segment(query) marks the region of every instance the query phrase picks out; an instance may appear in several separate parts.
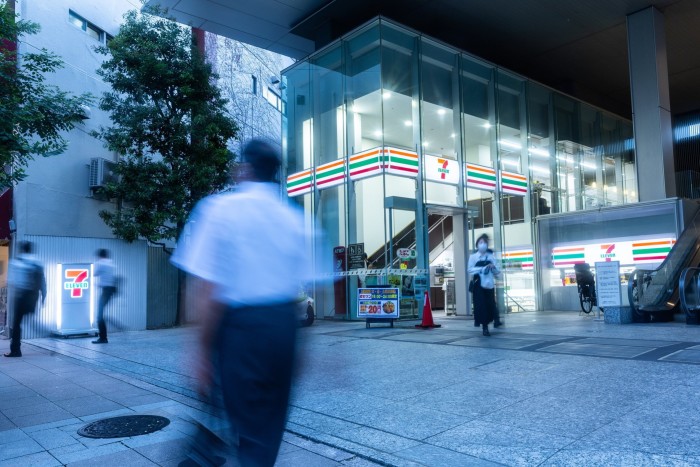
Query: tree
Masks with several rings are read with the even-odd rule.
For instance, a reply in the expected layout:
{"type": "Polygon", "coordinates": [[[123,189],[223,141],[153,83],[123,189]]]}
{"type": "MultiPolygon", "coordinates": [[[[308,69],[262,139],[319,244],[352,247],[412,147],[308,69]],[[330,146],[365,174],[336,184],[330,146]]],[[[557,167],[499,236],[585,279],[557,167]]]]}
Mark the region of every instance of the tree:
{"type": "Polygon", "coordinates": [[[97,72],[113,89],[104,94],[99,108],[110,113],[112,126],[101,128],[94,134],[105,142],[107,147],[120,155],[116,170],[118,182],[107,184],[103,191],[104,196],[120,201],[117,211],[103,211],[99,214],[116,236],[130,242],[142,237],[154,243],[175,239],[179,236],[194,205],[204,196],[221,190],[227,183],[231,154],[227,147],[228,142],[237,136],[238,126],[225,112],[226,102],[215,85],[216,76],[199,52],[192,32],[166,18],[131,11],[126,14],[118,34],[105,46],[96,48],[98,52],[108,57],[97,72]]]}
{"type": "Polygon", "coordinates": [[[0,190],[10,187],[26,177],[25,168],[36,156],[48,157],[64,152],[68,144],[62,133],[72,129],[86,117],[82,106],[92,103],[89,93],[75,96],[46,83],[46,75],[53,73],[63,67],[63,62],[59,57],[45,49],[30,53],[24,53],[18,60],[17,44],[23,36],[39,33],[40,26],[33,22],[17,19],[13,8],[14,0],[0,3],[0,170],[0,186],[0,190]]]}

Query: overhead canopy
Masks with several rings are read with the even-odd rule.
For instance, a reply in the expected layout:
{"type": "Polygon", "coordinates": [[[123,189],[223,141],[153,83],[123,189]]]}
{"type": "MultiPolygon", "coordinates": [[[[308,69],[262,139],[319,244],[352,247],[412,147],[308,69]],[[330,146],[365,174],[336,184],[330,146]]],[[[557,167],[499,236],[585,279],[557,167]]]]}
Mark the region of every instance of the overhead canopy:
{"type": "Polygon", "coordinates": [[[679,114],[700,108],[700,54],[696,51],[700,40],[700,1],[696,0],[516,0],[200,0],[150,0],[148,4],[159,4],[168,8],[172,16],[181,22],[296,58],[303,57],[377,15],[382,15],[391,19],[588,102],[629,117],[631,112],[627,51],[626,15],[650,6],[658,8],[665,15],[672,114],[679,114]]]}

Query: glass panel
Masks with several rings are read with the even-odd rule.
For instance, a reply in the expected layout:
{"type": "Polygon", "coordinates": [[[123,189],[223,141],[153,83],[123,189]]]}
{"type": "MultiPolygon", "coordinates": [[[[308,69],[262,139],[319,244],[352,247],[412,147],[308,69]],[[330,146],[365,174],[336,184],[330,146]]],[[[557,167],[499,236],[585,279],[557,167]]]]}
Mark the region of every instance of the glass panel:
{"type": "Polygon", "coordinates": [[[417,103],[418,88],[417,65],[417,36],[400,31],[391,25],[382,23],[382,85],[385,98],[383,102],[383,133],[385,145],[415,151],[417,145],[414,139],[414,128],[418,126],[417,113],[413,111],[417,103]]]}
{"type": "Polygon", "coordinates": [[[310,90],[310,64],[305,60],[291,69],[286,71],[282,78],[284,83],[283,98],[287,103],[286,111],[283,115],[283,149],[287,166],[287,174],[293,174],[310,168],[312,164],[312,124],[310,90]]]}
{"type": "MultiPolygon", "coordinates": [[[[346,85],[346,90],[348,110],[348,146],[350,155],[383,145],[382,118],[382,100],[380,54],[380,30],[377,24],[360,32],[345,41],[346,85]]],[[[393,96],[388,90],[384,98],[389,99],[393,96]]]]}
{"type": "Polygon", "coordinates": [[[554,152],[552,147],[553,141],[550,124],[551,102],[551,90],[530,81],[527,94],[529,132],[528,136],[529,154],[529,172],[532,196],[531,211],[533,216],[549,214],[553,212],[559,212],[558,196],[556,179],[552,177],[552,173],[556,171],[556,159],[552,156],[554,152]]]}
{"type": "Polygon", "coordinates": [[[311,69],[313,88],[314,153],[316,166],[345,157],[345,115],[343,101],[343,57],[341,45],[339,44],[312,61],[311,69]]]}
{"type": "Polygon", "coordinates": [[[81,29],[85,29],[86,21],[71,11],[69,13],[69,22],[75,26],[81,29]]]}
{"type": "Polygon", "coordinates": [[[102,39],[102,32],[100,29],[93,25],[89,23],[87,23],[86,31],[88,35],[99,41],[103,40],[102,39]]]}
{"type": "Polygon", "coordinates": [[[421,140],[426,187],[425,200],[429,203],[458,206],[462,203],[459,194],[459,149],[460,141],[458,137],[460,124],[458,111],[453,110],[459,107],[459,77],[458,72],[459,54],[455,51],[427,40],[423,40],[421,50],[421,123],[421,140]],[[444,183],[440,181],[429,181],[433,177],[441,178],[447,181],[452,178],[453,184],[444,183]],[[450,177],[453,172],[456,178],[450,177]],[[438,173],[442,168],[443,172],[438,173]]]}

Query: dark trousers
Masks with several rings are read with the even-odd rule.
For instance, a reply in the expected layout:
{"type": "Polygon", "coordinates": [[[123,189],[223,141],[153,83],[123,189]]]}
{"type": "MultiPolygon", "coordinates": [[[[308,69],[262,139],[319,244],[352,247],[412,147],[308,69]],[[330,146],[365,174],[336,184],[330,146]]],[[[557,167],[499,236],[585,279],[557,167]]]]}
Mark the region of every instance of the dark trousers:
{"type": "Polygon", "coordinates": [[[107,330],[105,321],[104,316],[104,312],[105,308],[112,298],[116,291],[116,287],[111,287],[102,287],[100,296],[98,304],[98,312],[97,317],[99,333],[99,340],[107,340],[107,330]]]}
{"type": "Polygon", "coordinates": [[[294,365],[297,322],[293,303],[245,308],[230,308],[226,309],[216,346],[219,374],[226,410],[231,422],[235,438],[233,444],[237,446],[239,460],[242,466],[273,466],[277,457],[285,426],[294,365]]]}
{"type": "Polygon", "coordinates": [[[33,312],[34,312],[38,298],[38,291],[19,290],[15,291],[13,313],[13,318],[11,332],[11,338],[10,353],[20,353],[21,343],[21,324],[24,316],[33,312]]]}

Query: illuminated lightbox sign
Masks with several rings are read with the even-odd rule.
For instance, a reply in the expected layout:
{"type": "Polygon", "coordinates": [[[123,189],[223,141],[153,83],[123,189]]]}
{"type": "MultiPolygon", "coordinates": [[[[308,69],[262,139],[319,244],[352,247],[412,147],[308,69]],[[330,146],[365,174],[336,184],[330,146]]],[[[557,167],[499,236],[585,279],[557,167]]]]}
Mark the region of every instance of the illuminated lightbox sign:
{"type": "Polygon", "coordinates": [[[592,266],[597,262],[605,262],[618,261],[623,266],[627,266],[639,264],[659,264],[665,260],[675,243],[674,237],[631,241],[625,241],[555,247],[552,251],[552,263],[555,268],[570,268],[579,263],[587,263],[592,266]]]}
{"type": "Polygon", "coordinates": [[[93,272],[93,265],[88,263],[80,263],[76,264],[57,264],[57,271],[59,280],[55,285],[58,302],[56,322],[58,334],[80,334],[92,332],[92,324],[94,320],[94,312],[96,297],[93,272]]]}
{"type": "Polygon", "coordinates": [[[425,176],[426,180],[453,185],[458,185],[460,178],[460,167],[458,161],[445,158],[428,155],[425,155],[423,162],[425,176]]]}

